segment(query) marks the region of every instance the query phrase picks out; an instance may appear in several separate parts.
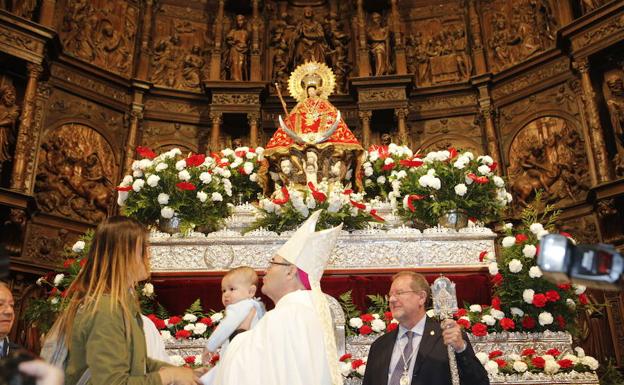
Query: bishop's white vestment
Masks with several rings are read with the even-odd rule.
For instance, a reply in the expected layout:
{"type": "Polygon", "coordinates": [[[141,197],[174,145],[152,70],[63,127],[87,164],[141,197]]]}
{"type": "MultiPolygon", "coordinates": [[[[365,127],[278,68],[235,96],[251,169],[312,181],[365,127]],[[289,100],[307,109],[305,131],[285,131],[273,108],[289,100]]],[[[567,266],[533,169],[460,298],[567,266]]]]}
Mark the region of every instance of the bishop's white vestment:
{"type": "Polygon", "coordinates": [[[281,298],[273,310],[267,312],[254,328],[235,337],[229,345],[227,352],[216,367],[216,385],[331,385],[331,378],[325,349],[323,332],[319,318],[313,306],[311,291],[299,290],[290,293],[281,298]]]}

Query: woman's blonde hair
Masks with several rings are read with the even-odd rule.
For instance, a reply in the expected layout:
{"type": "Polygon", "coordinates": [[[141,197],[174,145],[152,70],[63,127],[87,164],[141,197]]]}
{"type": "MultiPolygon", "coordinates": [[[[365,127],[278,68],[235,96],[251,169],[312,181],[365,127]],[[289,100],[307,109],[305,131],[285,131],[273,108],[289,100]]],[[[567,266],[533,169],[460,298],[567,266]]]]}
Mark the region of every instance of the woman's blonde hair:
{"type": "Polygon", "coordinates": [[[149,273],[148,235],[145,228],[140,223],[133,219],[121,216],[116,216],[105,219],[95,230],[86,263],[68,290],[69,295],[68,306],[61,316],[60,320],[68,344],[77,310],[82,308],[94,314],[103,295],[110,295],[111,311],[115,311],[120,308],[126,321],[133,318],[129,305],[133,301],[137,301],[132,288],[138,281],[135,272],[143,267],[149,273]]]}

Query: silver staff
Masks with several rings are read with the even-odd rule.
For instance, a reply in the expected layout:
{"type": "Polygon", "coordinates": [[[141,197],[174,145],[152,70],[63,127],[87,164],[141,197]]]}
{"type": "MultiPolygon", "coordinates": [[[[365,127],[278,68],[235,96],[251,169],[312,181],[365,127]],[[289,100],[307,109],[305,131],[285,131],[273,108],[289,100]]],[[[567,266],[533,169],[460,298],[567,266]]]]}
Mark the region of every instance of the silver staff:
{"type": "MultiPolygon", "coordinates": [[[[447,278],[443,276],[441,276],[435,280],[431,287],[432,291],[433,307],[435,315],[439,317],[440,320],[452,319],[453,315],[458,309],[455,284],[447,278]]],[[[457,363],[454,350],[451,345],[447,345],[449,361],[449,363],[453,385],[459,385],[460,383],[457,363]]]]}

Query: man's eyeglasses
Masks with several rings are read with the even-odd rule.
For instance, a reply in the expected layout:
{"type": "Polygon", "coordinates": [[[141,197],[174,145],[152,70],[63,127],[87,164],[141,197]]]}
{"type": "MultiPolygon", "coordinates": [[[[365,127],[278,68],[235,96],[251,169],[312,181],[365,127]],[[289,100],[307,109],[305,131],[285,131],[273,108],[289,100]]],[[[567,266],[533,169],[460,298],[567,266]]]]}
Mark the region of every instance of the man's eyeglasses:
{"type": "Polygon", "coordinates": [[[269,268],[272,265],[288,266],[292,265],[291,263],[283,262],[279,262],[271,260],[267,263],[269,263],[269,268]]]}
{"type": "Polygon", "coordinates": [[[404,290],[406,291],[401,291],[393,292],[389,293],[389,297],[395,296],[393,297],[399,297],[404,295],[408,293],[416,293],[420,291],[410,290],[404,290]]]}

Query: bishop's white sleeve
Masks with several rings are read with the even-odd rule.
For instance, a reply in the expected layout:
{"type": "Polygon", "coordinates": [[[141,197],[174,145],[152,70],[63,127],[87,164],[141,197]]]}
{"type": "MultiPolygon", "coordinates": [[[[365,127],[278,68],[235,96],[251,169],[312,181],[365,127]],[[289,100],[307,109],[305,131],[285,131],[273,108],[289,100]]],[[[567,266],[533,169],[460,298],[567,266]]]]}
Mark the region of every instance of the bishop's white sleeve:
{"type": "Polygon", "coordinates": [[[150,358],[161,361],[171,364],[170,358],[166,352],[165,346],[163,341],[158,330],[154,324],[150,319],[143,315],[141,315],[146,342],[147,354],[150,358]]]}
{"type": "Polygon", "coordinates": [[[209,338],[206,344],[206,349],[211,352],[215,352],[230,336],[240,325],[254,307],[252,299],[247,299],[227,306],[225,310],[225,316],[219,323],[219,324],[209,338]]]}

